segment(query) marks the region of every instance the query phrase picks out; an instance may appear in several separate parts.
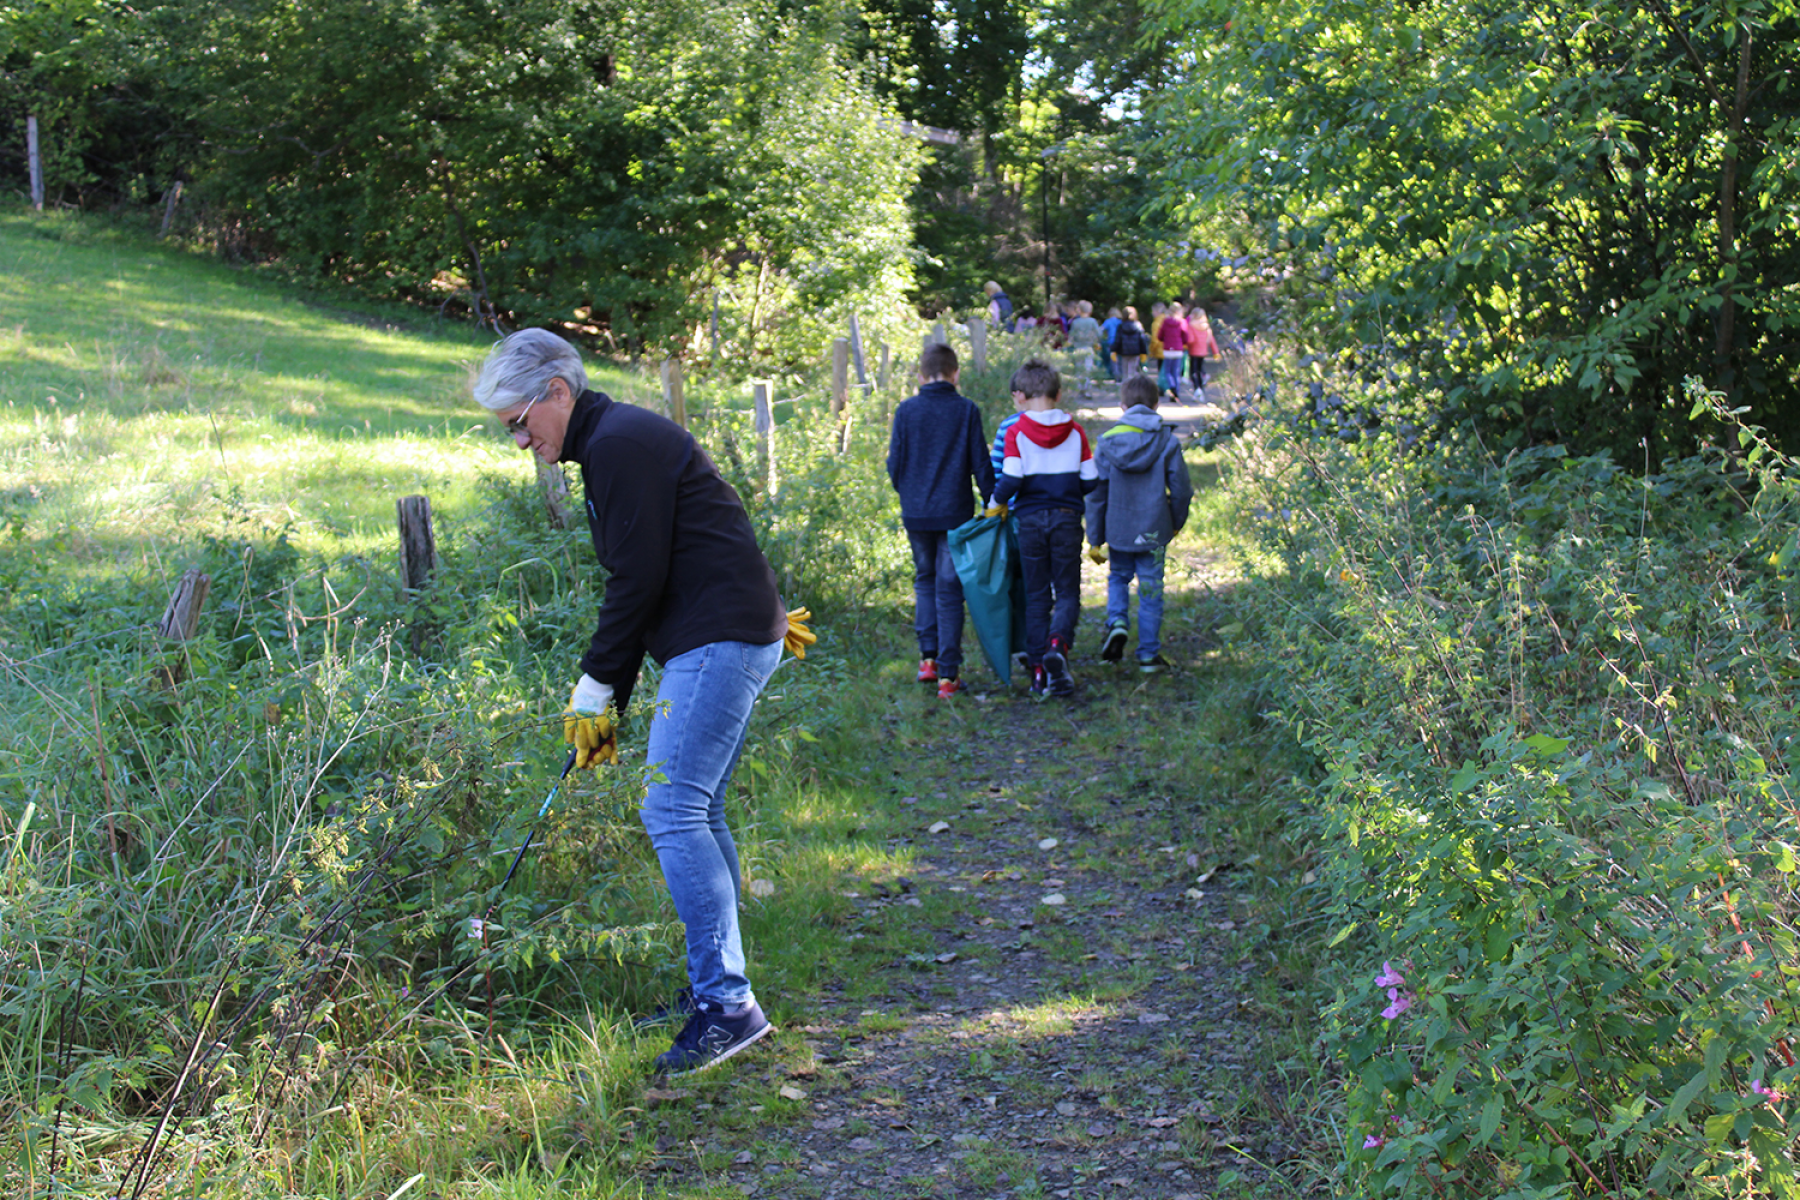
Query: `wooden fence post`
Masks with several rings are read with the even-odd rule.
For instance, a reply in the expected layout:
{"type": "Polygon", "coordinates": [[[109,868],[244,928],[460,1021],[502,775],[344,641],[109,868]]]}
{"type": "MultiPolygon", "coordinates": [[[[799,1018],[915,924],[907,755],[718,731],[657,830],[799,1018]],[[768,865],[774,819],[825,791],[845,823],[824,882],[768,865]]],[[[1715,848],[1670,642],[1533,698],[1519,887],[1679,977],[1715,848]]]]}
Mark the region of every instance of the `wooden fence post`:
{"type": "Polygon", "coordinates": [[[778,485],[777,462],[775,444],[775,425],[772,408],[772,384],[767,381],[755,381],[753,387],[755,428],[759,438],[759,453],[763,461],[766,483],[766,495],[773,500],[778,485]]]}
{"type": "Polygon", "coordinates": [[[559,465],[548,464],[534,457],[539,487],[551,527],[558,530],[568,530],[572,524],[572,499],[566,477],[559,465]]]}
{"type": "Polygon", "coordinates": [[[404,593],[417,592],[428,586],[436,568],[435,544],[428,498],[422,495],[401,497],[396,501],[400,541],[401,586],[404,593]]]}
{"type": "Polygon", "coordinates": [[[165,208],[158,237],[166,237],[171,229],[175,211],[180,201],[184,188],[184,183],[180,180],[176,180],[166,193],[165,208]]]}
{"type": "Polygon", "coordinates": [[[661,365],[661,380],[664,404],[669,417],[685,429],[688,425],[683,388],[683,369],[680,360],[673,358],[666,358],[661,365]]]}
{"type": "Polygon", "coordinates": [[[866,391],[870,385],[864,345],[857,316],[853,311],[849,317],[849,336],[852,360],[855,369],[858,386],[866,391]]]}
{"type": "MultiPolygon", "coordinates": [[[[194,637],[210,588],[211,576],[197,568],[189,568],[183,573],[172,592],[157,629],[160,637],[178,643],[186,643],[194,637]]],[[[171,689],[182,681],[187,671],[186,653],[179,649],[171,662],[154,670],[152,678],[171,689]]]]}
{"type": "Polygon", "coordinates": [[[947,344],[948,340],[946,328],[943,322],[938,322],[933,324],[932,330],[933,340],[939,344],[947,344]]]}
{"type": "Polygon", "coordinates": [[[847,400],[850,351],[850,344],[847,338],[838,338],[833,340],[831,351],[832,366],[830,410],[834,417],[843,413],[847,400]]]}
{"type": "Polygon", "coordinates": [[[884,341],[880,343],[879,365],[877,383],[878,390],[885,392],[891,385],[891,347],[884,341]]]}
{"type": "Polygon", "coordinates": [[[171,595],[164,613],[158,625],[158,632],[161,637],[179,642],[190,641],[195,634],[199,618],[210,590],[211,576],[197,568],[189,568],[183,573],[171,595]]]}
{"type": "Polygon", "coordinates": [[[37,117],[33,114],[27,116],[27,135],[31,201],[38,212],[43,210],[45,193],[39,144],[39,135],[37,117]]]}
{"type": "Polygon", "coordinates": [[[987,365],[987,325],[984,317],[976,317],[967,321],[967,328],[971,343],[971,357],[970,366],[976,373],[985,372],[987,365]]]}

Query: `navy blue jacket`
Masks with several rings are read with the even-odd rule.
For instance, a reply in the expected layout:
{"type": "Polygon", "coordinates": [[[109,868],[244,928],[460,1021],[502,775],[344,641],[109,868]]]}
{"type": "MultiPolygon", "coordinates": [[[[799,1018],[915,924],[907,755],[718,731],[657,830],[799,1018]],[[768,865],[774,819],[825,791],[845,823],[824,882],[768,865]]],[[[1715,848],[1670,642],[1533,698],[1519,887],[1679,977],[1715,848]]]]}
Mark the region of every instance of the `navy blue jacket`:
{"type": "Polygon", "coordinates": [[[975,497],[985,498],[993,492],[995,477],[978,408],[946,381],[924,383],[918,394],[901,403],[893,419],[887,465],[889,477],[900,497],[904,527],[910,531],[946,531],[967,522],[974,514],[975,497]]]}

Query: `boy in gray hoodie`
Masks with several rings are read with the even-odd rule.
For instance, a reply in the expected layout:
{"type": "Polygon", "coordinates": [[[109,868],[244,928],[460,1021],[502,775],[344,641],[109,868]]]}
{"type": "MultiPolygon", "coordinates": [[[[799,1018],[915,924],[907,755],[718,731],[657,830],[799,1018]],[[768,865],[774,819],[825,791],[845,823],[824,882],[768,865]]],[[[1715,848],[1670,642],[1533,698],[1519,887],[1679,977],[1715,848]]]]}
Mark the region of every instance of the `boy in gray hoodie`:
{"type": "Polygon", "coordinates": [[[1156,411],[1160,396],[1156,384],[1149,376],[1131,375],[1121,386],[1122,420],[1096,440],[1094,452],[1100,482],[1086,500],[1091,559],[1101,563],[1110,557],[1106,622],[1101,658],[1112,663],[1121,660],[1129,632],[1129,588],[1134,575],[1139,587],[1139,638],[1137,660],[1141,672],[1152,674],[1169,665],[1160,653],[1165,549],[1187,520],[1192,494],[1190,475],[1178,442],[1156,411]]]}

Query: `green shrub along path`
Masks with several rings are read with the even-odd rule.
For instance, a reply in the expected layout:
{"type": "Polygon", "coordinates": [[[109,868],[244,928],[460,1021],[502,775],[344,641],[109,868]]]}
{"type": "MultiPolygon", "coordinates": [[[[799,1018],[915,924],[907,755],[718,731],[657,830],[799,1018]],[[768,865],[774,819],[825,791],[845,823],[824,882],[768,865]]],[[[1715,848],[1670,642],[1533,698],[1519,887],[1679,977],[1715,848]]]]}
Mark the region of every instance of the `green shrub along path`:
{"type": "Polygon", "coordinates": [[[1295,1055],[1254,878],[1260,838],[1242,823],[1265,769],[1267,741],[1247,724],[1243,666],[1222,653],[1212,628],[1232,613],[1220,560],[1191,546],[1172,578],[1169,656],[1180,666],[1157,678],[1091,660],[1105,587],[1103,570],[1087,566],[1084,655],[1073,701],[1038,701],[997,688],[945,703],[911,680],[910,663],[889,663],[863,692],[881,749],[872,763],[867,833],[908,863],[903,870],[847,872],[837,883],[846,907],[826,935],[853,948],[842,971],[822,978],[812,994],[778,997],[789,1017],[774,1048],[707,1075],[660,1083],[645,1094],[659,1157],[652,1169],[673,1194],[847,1197],[1197,1197],[1307,1195],[1312,1165],[1336,1153],[1295,1094],[1309,1076],[1295,1055]],[[783,1095],[795,1119],[775,1123],[753,1093],[783,1095]]]}

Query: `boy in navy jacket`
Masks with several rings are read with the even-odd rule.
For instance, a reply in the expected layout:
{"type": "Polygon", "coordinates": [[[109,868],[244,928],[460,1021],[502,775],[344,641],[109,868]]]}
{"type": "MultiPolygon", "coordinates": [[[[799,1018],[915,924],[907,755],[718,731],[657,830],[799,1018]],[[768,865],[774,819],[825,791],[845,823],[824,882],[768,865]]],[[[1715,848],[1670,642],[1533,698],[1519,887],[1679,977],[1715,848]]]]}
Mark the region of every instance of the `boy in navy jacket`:
{"type": "Polygon", "coordinates": [[[995,505],[1009,507],[1016,519],[1026,598],[1026,655],[1032,671],[1032,694],[1067,696],[1075,689],[1068,663],[1078,620],[1084,498],[1099,482],[1086,432],[1068,413],[1059,409],[1060,377],[1054,368],[1035,358],[1022,365],[1011,379],[1011,390],[1025,397],[1022,417],[1006,434],[1002,474],[994,493],[995,505]]]}
{"type": "Polygon", "coordinates": [[[991,496],[996,484],[978,408],[956,390],[960,367],[954,349],[940,342],[924,349],[919,362],[920,391],[899,405],[893,420],[887,466],[889,477],[901,500],[902,514],[914,561],[915,627],[921,658],[917,681],[938,684],[938,697],[947,699],[963,689],[960,674],[964,595],[950,555],[948,532],[974,516],[975,498],[991,496]]]}

